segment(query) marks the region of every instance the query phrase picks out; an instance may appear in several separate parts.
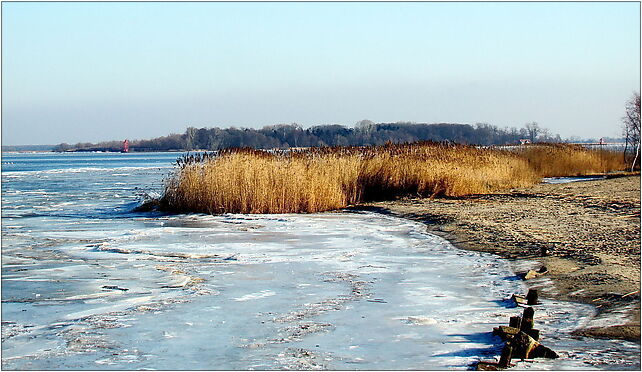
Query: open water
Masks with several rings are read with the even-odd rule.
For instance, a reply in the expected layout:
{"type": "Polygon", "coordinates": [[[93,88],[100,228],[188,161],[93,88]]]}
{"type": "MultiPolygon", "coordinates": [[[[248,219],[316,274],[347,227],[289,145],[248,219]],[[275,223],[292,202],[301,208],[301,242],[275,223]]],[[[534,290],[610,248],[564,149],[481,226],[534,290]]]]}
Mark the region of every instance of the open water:
{"type": "MultiPolygon", "coordinates": [[[[446,241],[427,232],[422,224],[372,213],[327,213],[303,215],[173,215],[132,212],[144,193],[159,195],[163,183],[179,153],[81,153],[69,154],[37,153],[2,155],[2,368],[7,369],[318,369],[466,369],[473,362],[498,356],[500,341],[490,331],[523,311],[506,299],[512,294],[527,291],[506,262],[493,255],[459,250],[446,241]]],[[[536,307],[536,325],[541,331],[543,343],[560,353],[561,359],[519,362],[519,368],[546,369],[639,369],[640,344],[571,337],[572,330],[594,320],[595,310],[591,306],[545,300],[536,307]]]]}

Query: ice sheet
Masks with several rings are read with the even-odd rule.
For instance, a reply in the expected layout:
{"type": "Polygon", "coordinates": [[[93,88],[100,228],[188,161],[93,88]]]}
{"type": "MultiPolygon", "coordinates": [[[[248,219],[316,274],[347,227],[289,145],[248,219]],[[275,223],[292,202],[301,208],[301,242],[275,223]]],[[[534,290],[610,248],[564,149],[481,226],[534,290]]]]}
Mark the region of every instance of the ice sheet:
{"type": "MultiPolygon", "coordinates": [[[[374,369],[423,369],[466,368],[473,361],[497,356],[499,340],[490,334],[492,327],[508,323],[508,318],[522,312],[505,300],[513,293],[524,293],[527,289],[515,277],[508,264],[492,255],[458,250],[441,238],[426,233],[422,224],[369,213],[329,213],[314,215],[232,215],[218,216],[190,215],[132,219],[125,226],[115,222],[96,231],[90,225],[53,234],[67,243],[57,246],[57,263],[39,258],[38,263],[49,262],[47,268],[23,263],[3,267],[7,281],[3,318],[12,322],[14,335],[3,341],[4,368],[66,368],[261,369],[284,368],[374,369]],[[89,239],[100,243],[84,244],[89,239]]],[[[637,365],[633,358],[640,345],[571,338],[569,333],[595,315],[591,306],[546,301],[536,309],[536,321],[546,344],[564,356],[559,360],[528,363],[523,368],[587,368],[601,362],[603,354],[615,349],[631,357],[614,361],[624,368],[637,365]]]]}
{"type": "Polygon", "coordinates": [[[579,176],[577,177],[551,177],[543,179],[543,183],[555,184],[559,184],[575,182],[581,182],[597,180],[607,178],[604,176],[579,176]]]}

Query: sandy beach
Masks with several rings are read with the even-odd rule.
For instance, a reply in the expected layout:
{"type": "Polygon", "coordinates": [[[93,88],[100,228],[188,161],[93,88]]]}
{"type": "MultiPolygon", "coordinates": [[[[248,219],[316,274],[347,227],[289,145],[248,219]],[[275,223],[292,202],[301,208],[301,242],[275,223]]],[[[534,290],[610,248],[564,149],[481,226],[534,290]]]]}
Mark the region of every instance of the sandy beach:
{"type": "Polygon", "coordinates": [[[393,201],[364,204],[361,208],[424,222],[431,233],[445,237],[457,246],[464,249],[494,253],[512,261],[517,273],[524,270],[524,262],[546,266],[548,273],[539,278],[526,281],[530,287],[539,289],[541,296],[596,305],[601,322],[593,322],[576,334],[601,338],[640,340],[640,175],[560,184],[539,184],[530,188],[514,189],[509,192],[452,199],[421,199],[407,198],[393,201]]]}

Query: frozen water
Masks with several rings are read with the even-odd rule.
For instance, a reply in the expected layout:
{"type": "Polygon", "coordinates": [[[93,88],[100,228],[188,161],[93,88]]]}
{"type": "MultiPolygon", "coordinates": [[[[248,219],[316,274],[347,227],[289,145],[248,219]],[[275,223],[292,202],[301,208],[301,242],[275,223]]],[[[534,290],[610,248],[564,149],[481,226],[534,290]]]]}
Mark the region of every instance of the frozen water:
{"type": "MultiPolygon", "coordinates": [[[[504,299],[526,290],[506,262],[492,255],[459,250],[443,239],[426,233],[422,224],[372,213],[329,213],[309,215],[171,215],[131,213],[139,192],[159,192],[161,178],[174,158],[164,154],[145,154],[145,164],[128,164],[123,155],[86,154],[87,165],[63,154],[45,158],[40,166],[23,164],[27,155],[15,155],[11,165],[22,168],[3,178],[2,245],[2,367],[6,369],[237,369],[466,369],[472,361],[497,357],[499,340],[490,334],[493,326],[508,324],[509,317],[522,312],[504,299]],[[51,172],[69,168],[83,172],[51,172]]],[[[606,368],[639,369],[640,344],[570,337],[570,332],[592,320],[595,309],[586,305],[548,301],[536,307],[536,321],[544,343],[560,353],[563,358],[520,363],[521,368],[550,369],[606,368]]]]}
{"type": "Polygon", "coordinates": [[[597,180],[607,178],[604,176],[579,176],[577,177],[549,177],[543,179],[543,183],[555,184],[559,184],[575,182],[580,182],[597,180]]]}

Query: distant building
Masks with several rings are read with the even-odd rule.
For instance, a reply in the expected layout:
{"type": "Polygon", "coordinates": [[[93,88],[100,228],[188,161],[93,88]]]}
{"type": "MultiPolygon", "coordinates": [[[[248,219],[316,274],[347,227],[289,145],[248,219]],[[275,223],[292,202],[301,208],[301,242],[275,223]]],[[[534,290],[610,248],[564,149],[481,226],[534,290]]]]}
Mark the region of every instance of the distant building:
{"type": "Polygon", "coordinates": [[[520,143],[520,145],[530,144],[531,143],[530,139],[519,139],[520,143]]]}

